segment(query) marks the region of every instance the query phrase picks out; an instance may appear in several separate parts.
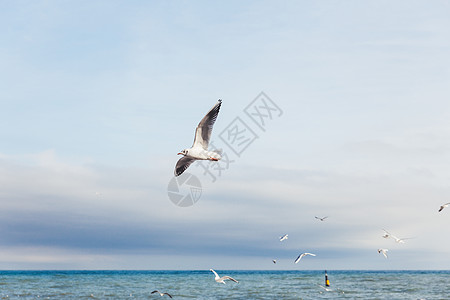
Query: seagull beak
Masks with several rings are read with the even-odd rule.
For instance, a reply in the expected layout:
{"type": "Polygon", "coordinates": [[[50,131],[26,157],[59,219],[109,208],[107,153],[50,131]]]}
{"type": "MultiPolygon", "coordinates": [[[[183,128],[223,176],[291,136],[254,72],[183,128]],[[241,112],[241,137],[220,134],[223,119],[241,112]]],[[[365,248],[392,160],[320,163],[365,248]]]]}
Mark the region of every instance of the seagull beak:
{"type": "Polygon", "coordinates": [[[184,154],[180,152],[178,153],[177,154],[177,155],[181,155],[184,154]]]}

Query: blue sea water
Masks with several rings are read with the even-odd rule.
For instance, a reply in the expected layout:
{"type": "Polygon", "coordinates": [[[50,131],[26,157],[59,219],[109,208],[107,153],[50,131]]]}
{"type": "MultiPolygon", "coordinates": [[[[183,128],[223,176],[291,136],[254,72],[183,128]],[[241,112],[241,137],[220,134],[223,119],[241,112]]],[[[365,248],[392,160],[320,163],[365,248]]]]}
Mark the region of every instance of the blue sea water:
{"type": "Polygon", "coordinates": [[[170,293],[174,299],[450,299],[450,271],[328,271],[328,276],[331,282],[330,291],[324,290],[324,275],[324,271],[252,271],[216,270],[221,276],[228,275],[238,280],[239,284],[229,281],[225,284],[215,283],[213,274],[208,270],[203,271],[0,271],[0,298],[7,299],[170,299],[166,296],[161,297],[157,294],[150,294],[154,289],[170,293]]]}

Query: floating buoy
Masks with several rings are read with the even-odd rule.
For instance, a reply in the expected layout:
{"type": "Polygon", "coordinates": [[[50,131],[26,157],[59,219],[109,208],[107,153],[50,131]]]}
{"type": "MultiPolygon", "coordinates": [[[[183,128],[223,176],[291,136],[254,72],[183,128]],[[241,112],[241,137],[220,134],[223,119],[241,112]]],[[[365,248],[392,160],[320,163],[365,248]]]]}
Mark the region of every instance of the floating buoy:
{"type": "Polygon", "coordinates": [[[329,287],[330,286],[330,282],[327,275],[327,271],[325,269],[325,286],[329,287]]]}

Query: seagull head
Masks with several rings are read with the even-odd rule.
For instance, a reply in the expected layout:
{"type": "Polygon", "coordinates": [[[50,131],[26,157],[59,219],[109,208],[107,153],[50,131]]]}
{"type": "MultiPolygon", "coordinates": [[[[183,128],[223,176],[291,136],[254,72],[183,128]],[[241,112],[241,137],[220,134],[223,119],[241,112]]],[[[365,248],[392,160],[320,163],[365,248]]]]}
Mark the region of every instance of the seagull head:
{"type": "Polygon", "coordinates": [[[186,156],[188,154],[188,150],[185,149],[180,152],[176,154],[178,155],[182,155],[186,156]]]}

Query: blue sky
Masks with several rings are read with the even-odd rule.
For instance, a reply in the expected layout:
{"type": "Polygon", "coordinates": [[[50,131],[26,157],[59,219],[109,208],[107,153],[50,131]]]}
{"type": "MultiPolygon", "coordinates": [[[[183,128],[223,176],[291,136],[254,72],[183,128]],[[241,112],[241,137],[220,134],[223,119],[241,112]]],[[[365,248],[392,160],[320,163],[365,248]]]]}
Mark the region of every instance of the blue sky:
{"type": "Polygon", "coordinates": [[[286,1],[282,3],[255,1],[218,3],[178,1],[12,1],[0,3],[0,141],[0,269],[333,269],[450,269],[449,211],[436,212],[440,205],[450,201],[450,173],[447,166],[450,155],[450,57],[450,5],[445,1],[286,1]],[[180,208],[169,200],[167,190],[178,157],[175,153],[192,145],[195,126],[220,97],[224,101],[213,132],[214,143],[233,156],[219,136],[237,116],[253,129],[258,137],[214,182],[194,165],[187,170],[202,182],[202,197],[192,207],[180,208]],[[268,122],[265,132],[256,126],[243,111],[263,90],[284,113],[268,122]],[[382,238],[382,227],[401,237],[413,237],[402,245],[382,238]],[[317,253],[294,266],[293,261],[300,252],[317,253]],[[387,247],[390,255],[388,261],[375,251],[387,247]],[[330,215],[326,222],[315,221],[315,216],[330,215]],[[278,237],[288,232],[289,240],[279,243],[278,237]]]}

